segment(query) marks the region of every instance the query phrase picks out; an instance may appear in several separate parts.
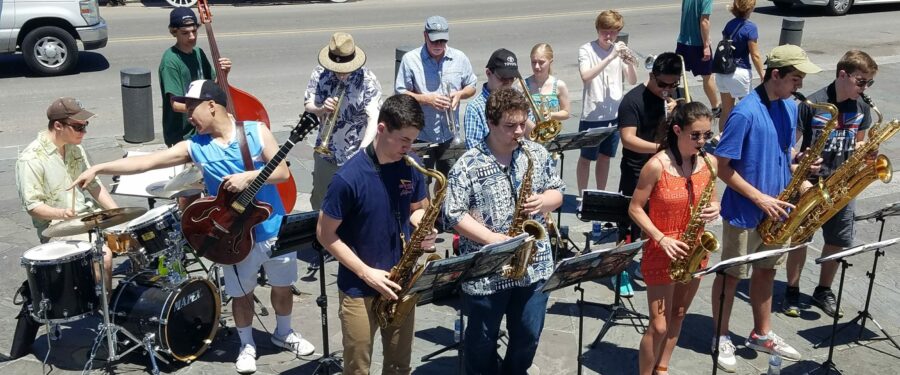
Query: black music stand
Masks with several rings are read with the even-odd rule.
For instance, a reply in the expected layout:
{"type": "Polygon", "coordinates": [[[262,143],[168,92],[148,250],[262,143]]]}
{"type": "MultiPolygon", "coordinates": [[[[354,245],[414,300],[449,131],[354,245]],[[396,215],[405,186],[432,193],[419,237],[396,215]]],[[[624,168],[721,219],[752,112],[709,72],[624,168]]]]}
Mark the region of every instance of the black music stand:
{"type": "MultiPolygon", "coordinates": [[[[841,265],[841,271],[836,306],[836,310],[840,311],[845,276],[845,272],[848,267],[852,266],[846,259],[846,258],[870,251],[874,250],[883,252],[883,248],[893,245],[900,242],[900,238],[896,238],[884,241],[881,241],[871,244],[854,247],[829,256],[816,259],[816,264],[819,264],[830,261],[838,261],[841,265]]],[[[824,369],[826,374],[830,373],[832,370],[841,375],[841,372],[833,361],[834,341],[836,335],[838,331],[837,326],[838,324],[839,314],[834,314],[832,325],[832,333],[830,337],[829,352],[827,358],[816,371],[824,369]]],[[[882,332],[893,342],[893,340],[882,328],[882,332]]],[[[863,316],[861,312],[855,320],[863,316]]],[[[854,322],[851,320],[845,327],[854,322]]]]}
{"type": "MultiPolygon", "coordinates": [[[[522,234],[518,236],[503,242],[486,245],[476,252],[472,252],[455,257],[438,260],[427,263],[420,277],[410,289],[408,294],[419,293],[419,299],[417,306],[433,302],[436,295],[447,294],[458,287],[463,282],[499,273],[501,269],[510,259],[531,237],[527,234],[522,234]]],[[[429,361],[434,357],[450,350],[457,350],[460,374],[464,366],[464,356],[465,328],[462,309],[460,310],[461,328],[460,341],[423,356],[420,361],[429,361]]]]}
{"type": "MultiPolygon", "coordinates": [[[[855,323],[859,322],[860,328],[856,341],[858,343],[861,341],[890,340],[893,345],[900,350],[900,346],[885,330],[874,318],[869,311],[874,282],[879,258],[885,254],[881,248],[875,250],[875,254],[872,267],[866,274],[869,279],[867,294],[863,310],[858,312],[857,316],[849,321],[834,334],[855,323]],[[884,335],[884,337],[876,337],[865,340],[860,339],[865,329],[866,319],[871,320],[879,329],[884,335]]],[[[900,215],[900,202],[896,202],[869,214],[856,216],[855,221],[869,220],[873,219],[881,223],[879,233],[878,242],[882,240],[885,223],[885,218],[900,215]]],[[[817,349],[825,340],[813,346],[817,349]]]]}
{"type": "MultiPolygon", "coordinates": [[[[551,276],[541,290],[546,293],[576,284],[575,289],[580,295],[577,302],[579,314],[578,355],[577,359],[579,375],[582,373],[583,354],[582,350],[583,342],[584,298],[584,291],[580,283],[600,278],[605,278],[621,272],[624,267],[634,257],[646,241],[642,240],[637,242],[623,245],[618,247],[590,252],[560,261],[551,276]]],[[[606,330],[610,320],[603,326],[606,330]]]]}
{"type": "Polygon", "coordinates": [[[715,265],[699,271],[693,274],[694,278],[714,273],[721,277],[722,281],[722,286],[719,298],[719,305],[718,318],[716,323],[715,338],[712,360],[713,366],[713,375],[717,374],[718,368],[717,364],[721,332],[721,328],[725,291],[725,271],[730,268],[768,258],[779,256],[783,254],[807,245],[804,243],[796,246],[771,250],[761,251],[755,253],[737,257],[722,261],[715,265]]]}
{"type": "Polygon", "coordinates": [[[316,298],[316,303],[320,308],[322,327],[322,343],[323,355],[315,361],[319,363],[313,371],[313,374],[323,374],[330,375],[335,372],[343,373],[342,358],[338,355],[341,351],[330,352],[329,345],[329,335],[327,313],[327,299],[325,279],[325,254],[327,251],[317,240],[313,240],[312,246],[318,254],[319,264],[319,272],[320,296],[316,298]]]}

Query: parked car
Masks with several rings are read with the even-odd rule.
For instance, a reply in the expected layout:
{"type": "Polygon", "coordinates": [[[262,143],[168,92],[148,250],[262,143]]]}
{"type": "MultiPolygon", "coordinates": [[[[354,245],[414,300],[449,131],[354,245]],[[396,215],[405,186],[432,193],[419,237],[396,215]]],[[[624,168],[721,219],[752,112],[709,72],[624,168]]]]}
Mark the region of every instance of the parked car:
{"type": "Polygon", "coordinates": [[[852,6],[856,5],[871,4],[900,3],[900,0],[771,0],[777,8],[784,10],[790,9],[795,5],[805,5],[822,6],[826,7],[826,11],[831,15],[838,16],[846,14],[852,6]]]}
{"type": "Polygon", "coordinates": [[[106,21],[99,14],[98,0],[2,0],[0,7],[0,53],[22,53],[27,66],[36,74],[46,76],[64,74],[72,72],[77,64],[79,53],[77,41],[81,41],[82,48],[87,51],[104,47],[108,41],[106,21]]]}

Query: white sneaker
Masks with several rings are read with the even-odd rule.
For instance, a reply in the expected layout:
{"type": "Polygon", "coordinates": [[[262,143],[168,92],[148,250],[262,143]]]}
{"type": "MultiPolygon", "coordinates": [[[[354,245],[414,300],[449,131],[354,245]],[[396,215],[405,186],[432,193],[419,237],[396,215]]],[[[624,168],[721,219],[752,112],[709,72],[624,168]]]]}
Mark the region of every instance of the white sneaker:
{"type": "Polygon", "coordinates": [[[274,345],[287,349],[299,356],[311,355],[315,350],[314,345],[302,338],[302,336],[291,330],[289,334],[283,338],[281,338],[273,334],[271,340],[274,345]]]}
{"type": "Polygon", "coordinates": [[[256,349],[251,345],[245,345],[242,349],[237,358],[235,362],[235,367],[237,372],[241,374],[251,374],[256,372],[256,349]]]}
{"type": "MultiPolygon", "coordinates": [[[[736,372],[736,358],[734,354],[736,349],[730,338],[725,338],[720,340],[719,345],[719,352],[717,360],[717,367],[726,372],[732,373],[736,372]]],[[[715,348],[715,341],[713,341],[713,352],[715,348]]]]}

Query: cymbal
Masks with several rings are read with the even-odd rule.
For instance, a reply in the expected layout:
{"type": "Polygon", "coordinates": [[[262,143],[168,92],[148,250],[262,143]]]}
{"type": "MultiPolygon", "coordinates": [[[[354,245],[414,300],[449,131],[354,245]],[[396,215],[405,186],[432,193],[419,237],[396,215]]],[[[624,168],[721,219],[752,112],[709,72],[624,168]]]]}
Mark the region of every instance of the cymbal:
{"type": "Polygon", "coordinates": [[[195,164],[190,164],[190,166],[184,169],[165,184],[163,191],[176,192],[186,190],[203,190],[205,187],[202,180],[203,177],[202,172],[195,164]]]}
{"type": "Polygon", "coordinates": [[[86,233],[96,228],[105,229],[120,224],[128,222],[144,214],[148,210],[138,207],[124,207],[95,212],[97,213],[84,214],[59,222],[45,229],[41,234],[46,237],[60,237],[76,235],[86,233]]]}
{"type": "Polygon", "coordinates": [[[180,190],[167,190],[166,187],[169,181],[159,181],[152,183],[146,187],[146,192],[155,197],[166,199],[172,199],[184,196],[191,196],[200,195],[204,189],[198,188],[192,188],[180,190]]]}

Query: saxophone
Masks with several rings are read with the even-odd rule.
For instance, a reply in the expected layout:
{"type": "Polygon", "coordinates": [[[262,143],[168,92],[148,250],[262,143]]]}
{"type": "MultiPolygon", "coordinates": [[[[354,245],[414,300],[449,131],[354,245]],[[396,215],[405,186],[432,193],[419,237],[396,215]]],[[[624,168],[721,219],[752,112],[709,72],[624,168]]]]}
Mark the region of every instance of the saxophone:
{"type": "MultiPolygon", "coordinates": [[[[418,299],[418,295],[409,295],[408,291],[418,279],[424,270],[423,266],[418,265],[418,260],[425,251],[421,246],[423,239],[432,233],[435,221],[440,211],[443,200],[445,196],[447,183],[445,176],[436,170],[422,168],[411,156],[403,155],[405,162],[420,172],[434,179],[435,183],[434,197],[427,208],[418,226],[411,235],[409,241],[404,244],[403,250],[400,260],[390,271],[389,279],[403,288],[397,293],[398,300],[390,300],[378,295],[374,298],[372,307],[379,325],[383,329],[401,325],[415,307],[418,299]]],[[[438,255],[432,254],[425,260],[428,262],[440,259],[438,255]]]]}
{"type": "Polygon", "coordinates": [[[524,277],[527,272],[527,268],[534,262],[537,253],[534,242],[546,238],[546,231],[540,223],[530,218],[529,213],[524,210],[524,206],[528,197],[532,194],[532,186],[533,158],[530,152],[525,146],[524,141],[519,140],[521,150],[522,150],[527,158],[528,163],[521,184],[518,197],[513,215],[513,221],[507,233],[508,236],[513,237],[520,235],[524,232],[529,234],[534,238],[530,240],[515,253],[507,264],[502,267],[501,273],[503,277],[514,279],[520,279],[524,277]]]}
{"type": "MultiPolygon", "coordinates": [[[[808,191],[802,195],[796,206],[796,211],[809,212],[809,215],[798,217],[794,226],[795,238],[805,239],[809,237],[826,222],[847,205],[868,186],[876,180],[880,180],[885,183],[890,182],[892,177],[892,168],[890,160],[884,154],[878,154],[872,162],[870,155],[877,154],[879,146],[900,131],[900,123],[896,119],[886,124],[882,123],[883,116],[868,96],[862,93],[862,99],[877,113],[878,121],[869,129],[867,142],[862,146],[854,150],[850,157],[829,176],[824,181],[824,191],[832,199],[824,201],[808,191]]],[[[820,138],[828,138],[828,133],[823,133],[820,138]]]]}
{"type": "MultiPolygon", "coordinates": [[[[800,238],[797,234],[798,230],[809,215],[814,213],[817,209],[817,205],[801,204],[801,197],[806,195],[805,199],[825,204],[830,206],[833,202],[820,177],[816,186],[809,188],[805,192],[801,190],[802,185],[809,177],[810,167],[819,157],[825,145],[829,135],[837,125],[838,117],[838,108],[831,103],[813,103],[800,93],[792,93],[798,100],[815,109],[828,111],[831,116],[824,128],[820,137],[805,152],[802,159],[796,168],[791,180],[786,188],[778,195],[777,199],[786,202],[794,204],[796,208],[790,212],[788,218],[783,221],[779,219],[775,220],[768,216],[758,225],[757,229],[764,243],[768,245],[777,244],[783,244],[789,241],[791,237],[800,238]]],[[[827,209],[819,205],[818,209],[827,209]]]]}
{"type": "Polygon", "coordinates": [[[719,242],[713,233],[705,230],[705,224],[700,217],[701,211],[709,205],[714,192],[717,175],[717,171],[707,154],[701,150],[700,154],[710,173],[708,183],[702,192],[698,203],[691,209],[689,221],[679,240],[688,245],[691,251],[688,257],[672,261],[670,265],[669,274],[672,280],[688,284],[693,278],[693,273],[698,270],[703,259],[719,249],[719,242]]]}

